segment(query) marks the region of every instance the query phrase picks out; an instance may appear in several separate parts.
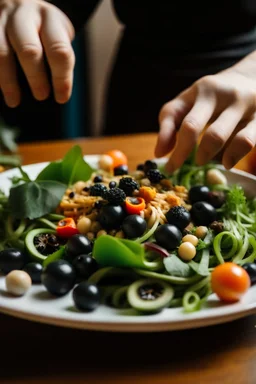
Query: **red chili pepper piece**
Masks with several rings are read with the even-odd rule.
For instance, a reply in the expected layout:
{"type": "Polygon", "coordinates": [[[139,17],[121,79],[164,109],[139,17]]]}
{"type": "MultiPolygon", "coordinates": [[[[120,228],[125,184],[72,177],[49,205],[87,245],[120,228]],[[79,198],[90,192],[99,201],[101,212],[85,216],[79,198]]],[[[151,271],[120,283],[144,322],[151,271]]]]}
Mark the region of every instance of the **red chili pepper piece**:
{"type": "Polygon", "coordinates": [[[146,205],[145,201],[143,198],[139,197],[127,197],[125,201],[125,208],[127,213],[130,214],[138,214],[143,210],[145,209],[146,205]]]}
{"type": "Polygon", "coordinates": [[[77,230],[76,224],[73,218],[66,218],[59,221],[58,224],[56,231],[58,236],[68,238],[74,235],[79,233],[78,228],[77,230]]]}

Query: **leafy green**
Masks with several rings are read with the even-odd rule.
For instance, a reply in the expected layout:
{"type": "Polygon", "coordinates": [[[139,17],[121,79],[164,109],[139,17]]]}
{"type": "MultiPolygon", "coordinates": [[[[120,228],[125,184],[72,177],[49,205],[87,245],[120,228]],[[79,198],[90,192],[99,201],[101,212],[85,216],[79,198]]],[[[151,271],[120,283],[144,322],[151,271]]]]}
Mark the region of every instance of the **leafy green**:
{"type": "Polygon", "coordinates": [[[189,266],[199,275],[204,276],[208,276],[209,274],[209,260],[210,254],[209,249],[205,248],[202,252],[202,254],[200,262],[198,263],[193,260],[192,259],[189,263],[189,266]]]}
{"type": "Polygon", "coordinates": [[[0,121],[0,149],[4,149],[9,151],[10,152],[16,152],[17,150],[16,137],[17,139],[18,133],[18,129],[14,128],[11,128],[5,125],[5,124],[1,119],[0,121]]]}
{"type": "Polygon", "coordinates": [[[172,254],[168,257],[163,258],[163,262],[167,272],[171,275],[179,277],[188,277],[192,275],[194,273],[192,269],[189,264],[184,262],[177,256],[174,254],[172,254]]]}
{"type": "Polygon", "coordinates": [[[77,181],[81,180],[85,181],[89,179],[94,171],[92,167],[84,161],[82,151],[80,147],[76,145],[70,149],[62,160],[49,163],[40,173],[37,177],[35,181],[32,181],[27,173],[20,166],[21,177],[16,177],[12,180],[13,186],[10,191],[9,201],[11,209],[12,216],[16,218],[24,218],[35,219],[50,213],[54,211],[60,202],[66,190],[67,186],[71,185],[77,181]]]}
{"type": "Polygon", "coordinates": [[[87,181],[95,170],[84,160],[81,148],[77,144],[68,151],[63,160],[59,161],[52,162],[41,171],[37,177],[36,181],[49,180],[53,180],[61,182],[67,185],[71,185],[78,181],[87,181]]]}
{"type": "Polygon", "coordinates": [[[126,239],[117,238],[109,235],[101,236],[95,240],[93,248],[93,256],[101,267],[123,267],[140,268],[148,270],[158,270],[163,267],[162,260],[160,259],[153,261],[146,261],[146,255],[145,248],[140,244],[132,240],[126,239]]]}
{"type": "Polygon", "coordinates": [[[16,167],[20,165],[21,163],[21,158],[17,154],[13,154],[18,151],[17,150],[16,138],[18,134],[18,130],[14,128],[11,129],[10,127],[6,126],[4,122],[0,119],[0,164],[4,166],[12,167],[16,167]],[[10,153],[6,154],[1,152],[6,151],[10,152],[10,153]]]}
{"type": "Polygon", "coordinates": [[[235,212],[237,213],[240,212],[247,213],[248,211],[246,198],[244,194],[244,191],[241,186],[237,185],[233,185],[229,190],[226,195],[226,201],[224,207],[225,212],[229,215],[235,212]]]}
{"type": "Polygon", "coordinates": [[[9,202],[12,216],[19,219],[24,218],[34,219],[43,216],[48,213],[52,212],[58,205],[64,194],[66,189],[66,185],[55,181],[45,181],[43,180],[38,182],[30,181],[11,188],[9,198],[9,202]]]}

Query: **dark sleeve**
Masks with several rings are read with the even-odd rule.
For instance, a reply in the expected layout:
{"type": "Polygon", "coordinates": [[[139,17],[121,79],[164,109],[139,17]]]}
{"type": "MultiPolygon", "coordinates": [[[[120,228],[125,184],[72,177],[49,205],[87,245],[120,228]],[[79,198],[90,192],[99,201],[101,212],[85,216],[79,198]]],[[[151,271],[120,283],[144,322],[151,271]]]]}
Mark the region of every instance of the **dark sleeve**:
{"type": "Polygon", "coordinates": [[[50,0],[47,2],[49,2],[53,4],[63,11],[69,18],[73,24],[75,28],[76,31],[79,31],[86,22],[96,7],[101,1],[102,0],[50,0]]]}

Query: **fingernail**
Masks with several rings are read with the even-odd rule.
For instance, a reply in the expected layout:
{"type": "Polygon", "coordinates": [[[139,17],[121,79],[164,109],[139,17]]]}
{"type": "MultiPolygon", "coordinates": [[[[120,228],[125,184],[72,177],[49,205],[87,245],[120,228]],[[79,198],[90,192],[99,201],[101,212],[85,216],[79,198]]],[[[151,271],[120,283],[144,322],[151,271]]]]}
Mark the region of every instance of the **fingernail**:
{"type": "Polygon", "coordinates": [[[14,108],[18,106],[19,102],[19,97],[18,97],[14,94],[7,94],[9,95],[5,95],[5,101],[8,106],[12,108],[14,108]]]}
{"type": "Polygon", "coordinates": [[[66,94],[58,93],[57,93],[55,97],[56,101],[61,104],[65,103],[67,102],[69,98],[66,94]]]}
{"type": "Polygon", "coordinates": [[[227,169],[229,170],[230,169],[236,165],[238,161],[235,159],[236,158],[232,156],[230,157],[226,160],[227,159],[223,160],[223,166],[227,169]]]}
{"type": "Polygon", "coordinates": [[[39,87],[36,91],[36,97],[41,100],[45,100],[49,95],[49,89],[44,87],[40,88],[39,87]]]}

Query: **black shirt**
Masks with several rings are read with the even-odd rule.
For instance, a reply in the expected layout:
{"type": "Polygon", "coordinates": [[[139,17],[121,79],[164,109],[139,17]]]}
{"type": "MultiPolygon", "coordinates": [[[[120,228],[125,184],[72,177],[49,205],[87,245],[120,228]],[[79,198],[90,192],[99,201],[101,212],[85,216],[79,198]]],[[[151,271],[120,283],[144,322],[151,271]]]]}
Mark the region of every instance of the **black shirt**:
{"type": "MultiPolygon", "coordinates": [[[[124,26],[123,33],[116,59],[109,81],[108,92],[106,96],[106,108],[104,134],[123,133],[138,131],[154,131],[158,129],[158,114],[162,105],[202,76],[215,73],[232,65],[256,48],[256,0],[217,0],[199,1],[145,0],[113,0],[113,5],[117,16],[124,26]]],[[[100,2],[96,0],[56,0],[52,1],[63,10],[70,18],[78,31],[100,2]]]]}

